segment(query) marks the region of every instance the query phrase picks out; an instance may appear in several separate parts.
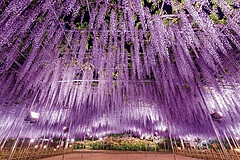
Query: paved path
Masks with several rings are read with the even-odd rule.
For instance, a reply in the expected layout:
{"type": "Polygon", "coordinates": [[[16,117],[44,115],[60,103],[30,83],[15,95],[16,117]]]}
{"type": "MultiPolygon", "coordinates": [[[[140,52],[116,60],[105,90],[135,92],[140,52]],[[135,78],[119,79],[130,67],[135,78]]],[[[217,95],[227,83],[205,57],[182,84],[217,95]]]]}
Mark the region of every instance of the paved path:
{"type": "MultiPolygon", "coordinates": [[[[65,159],[63,160],[174,160],[173,154],[163,153],[156,154],[152,153],[144,154],[146,153],[141,153],[135,152],[137,153],[133,153],[123,152],[125,151],[119,152],[121,151],[116,152],[112,151],[114,152],[101,152],[87,153],[86,152],[82,154],[81,152],[77,152],[65,155],[65,159]]],[[[178,156],[176,156],[176,160],[198,160],[194,158],[193,158],[178,156]]],[[[62,156],[57,156],[53,157],[41,159],[44,160],[62,160],[62,156]]]]}

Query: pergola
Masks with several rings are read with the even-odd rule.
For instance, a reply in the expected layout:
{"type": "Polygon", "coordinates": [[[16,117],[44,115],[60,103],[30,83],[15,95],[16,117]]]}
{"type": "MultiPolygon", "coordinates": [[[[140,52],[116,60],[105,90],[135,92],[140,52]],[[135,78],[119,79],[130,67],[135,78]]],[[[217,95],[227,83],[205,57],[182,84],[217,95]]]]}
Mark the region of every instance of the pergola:
{"type": "Polygon", "coordinates": [[[221,135],[239,136],[240,112],[240,51],[240,5],[238,0],[96,0],[0,0],[0,128],[0,138],[13,137],[22,129],[21,137],[38,137],[42,136],[57,137],[63,134],[62,128],[68,125],[70,137],[83,137],[87,132],[97,136],[102,136],[112,133],[130,132],[139,135],[152,135],[156,132],[163,136],[170,132],[173,136],[180,137],[193,136],[206,138],[215,136],[213,122],[221,135]],[[39,120],[31,126],[24,120],[30,111],[39,113],[39,120]],[[211,116],[212,113],[218,113],[223,115],[221,123],[214,122],[211,116]]]}

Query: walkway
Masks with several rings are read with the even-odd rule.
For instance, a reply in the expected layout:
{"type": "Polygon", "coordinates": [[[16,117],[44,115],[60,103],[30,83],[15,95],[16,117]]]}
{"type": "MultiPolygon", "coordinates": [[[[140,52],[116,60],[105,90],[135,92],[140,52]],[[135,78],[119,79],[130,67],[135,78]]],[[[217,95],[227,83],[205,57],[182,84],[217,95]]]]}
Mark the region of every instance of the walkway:
{"type": "MultiPolygon", "coordinates": [[[[96,152],[96,151],[92,153],[91,152],[87,152],[81,153],[83,152],[77,152],[70,154],[65,155],[65,159],[63,160],[174,160],[173,154],[167,153],[161,153],[157,154],[157,155],[153,153],[149,153],[145,154],[144,152],[132,152],[116,151],[102,152],[100,151],[96,152]]],[[[178,156],[176,156],[176,160],[198,160],[194,158],[193,158],[178,156]]],[[[45,158],[41,160],[61,160],[62,158],[62,156],[54,156],[56,157],[45,158]]]]}

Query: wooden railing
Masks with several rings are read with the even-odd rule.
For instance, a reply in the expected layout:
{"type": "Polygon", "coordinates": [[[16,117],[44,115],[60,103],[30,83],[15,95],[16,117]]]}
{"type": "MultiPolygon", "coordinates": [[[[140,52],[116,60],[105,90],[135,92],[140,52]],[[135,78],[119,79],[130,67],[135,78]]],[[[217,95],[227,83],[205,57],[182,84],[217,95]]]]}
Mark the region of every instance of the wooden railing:
{"type": "MultiPolygon", "coordinates": [[[[15,150],[12,156],[11,155],[11,160],[28,160],[39,159],[49,157],[60,155],[64,154],[63,153],[63,148],[56,149],[52,148],[47,148],[45,149],[15,149],[15,150]]],[[[0,150],[0,160],[7,160],[8,157],[10,153],[10,150],[0,150]]],[[[74,151],[71,149],[66,149],[65,154],[71,153],[74,151]]]]}
{"type": "MultiPolygon", "coordinates": [[[[218,149],[206,149],[202,150],[192,149],[175,149],[175,153],[178,155],[200,159],[207,160],[226,160],[226,159],[222,150],[218,149]]],[[[227,150],[227,154],[231,160],[236,160],[240,159],[240,153],[239,153],[234,150],[227,150]]]]}

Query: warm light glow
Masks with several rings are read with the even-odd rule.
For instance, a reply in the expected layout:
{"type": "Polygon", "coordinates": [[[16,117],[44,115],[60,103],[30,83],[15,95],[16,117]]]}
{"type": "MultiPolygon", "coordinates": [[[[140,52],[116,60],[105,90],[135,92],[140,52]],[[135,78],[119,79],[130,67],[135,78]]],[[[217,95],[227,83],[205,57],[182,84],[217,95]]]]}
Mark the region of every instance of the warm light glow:
{"type": "Polygon", "coordinates": [[[34,148],[38,148],[38,145],[35,145],[34,148]]]}
{"type": "Polygon", "coordinates": [[[72,146],[73,145],[69,145],[70,149],[72,146]]]}
{"type": "Polygon", "coordinates": [[[56,151],[56,149],[53,150],[56,151]]]}
{"type": "Polygon", "coordinates": [[[47,145],[44,145],[43,149],[44,147],[44,149],[47,148],[47,145]]]}
{"type": "Polygon", "coordinates": [[[59,145],[56,147],[59,148],[59,145]]]}
{"type": "Polygon", "coordinates": [[[31,117],[35,119],[39,119],[40,114],[36,112],[32,112],[31,110],[31,117]]]}
{"type": "Polygon", "coordinates": [[[240,149],[239,148],[235,148],[234,151],[237,151],[235,152],[240,153],[240,149]]]}
{"type": "Polygon", "coordinates": [[[162,127],[162,130],[165,131],[167,130],[167,127],[162,127]]]}
{"type": "Polygon", "coordinates": [[[217,112],[220,117],[223,117],[223,114],[221,112],[217,112]]]}
{"type": "Polygon", "coordinates": [[[31,138],[30,143],[34,142],[34,139],[32,139],[31,138]]]}

